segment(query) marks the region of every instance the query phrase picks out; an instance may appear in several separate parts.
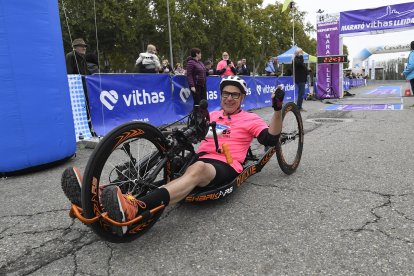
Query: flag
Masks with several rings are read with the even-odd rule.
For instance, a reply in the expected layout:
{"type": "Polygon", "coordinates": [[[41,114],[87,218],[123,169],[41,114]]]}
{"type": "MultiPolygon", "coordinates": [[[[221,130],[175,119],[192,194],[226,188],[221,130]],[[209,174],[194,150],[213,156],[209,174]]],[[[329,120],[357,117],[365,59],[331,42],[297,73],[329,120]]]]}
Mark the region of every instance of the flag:
{"type": "Polygon", "coordinates": [[[285,0],[283,5],[282,12],[284,12],[287,8],[289,5],[291,1],[292,3],[292,0],[285,0]]]}

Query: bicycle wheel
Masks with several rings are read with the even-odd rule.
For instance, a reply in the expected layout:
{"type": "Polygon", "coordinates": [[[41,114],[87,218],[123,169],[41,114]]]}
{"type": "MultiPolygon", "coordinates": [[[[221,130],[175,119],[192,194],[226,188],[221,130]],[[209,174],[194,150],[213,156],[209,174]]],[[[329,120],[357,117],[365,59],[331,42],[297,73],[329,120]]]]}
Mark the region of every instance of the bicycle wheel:
{"type": "Polygon", "coordinates": [[[283,124],[279,142],[276,148],[276,154],[279,165],[282,171],[288,175],[292,174],[296,170],[299,165],[301,159],[304,139],[303,124],[300,112],[296,104],[292,102],[290,102],[283,106],[282,111],[283,124]]]}
{"type": "MultiPolygon", "coordinates": [[[[168,182],[170,178],[170,161],[165,157],[166,145],[166,141],[163,135],[158,129],[151,125],[141,122],[130,122],[117,127],[104,137],[101,142],[97,145],[88,162],[83,179],[82,186],[82,203],[84,215],[88,218],[92,218],[99,215],[105,211],[100,203],[100,194],[106,185],[116,185],[120,187],[123,193],[129,192],[136,197],[140,197],[168,182]]],[[[110,223],[102,219],[90,225],[94,232],[106,240],[113,242],[129,242],[138,237],[151,228],[161,215],[162,209],[143,222],[139,222],[127,227],[123,227],[124,233],[121,237],[112,232],[110,223]]]]}

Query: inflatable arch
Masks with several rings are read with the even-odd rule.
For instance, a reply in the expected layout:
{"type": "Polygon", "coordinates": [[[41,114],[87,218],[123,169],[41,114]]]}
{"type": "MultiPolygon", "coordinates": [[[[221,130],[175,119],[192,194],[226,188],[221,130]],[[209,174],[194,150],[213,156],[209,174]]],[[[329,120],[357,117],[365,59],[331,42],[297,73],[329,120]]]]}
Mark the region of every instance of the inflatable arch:
{"type": "MultiPolygon", "coordinates": [[[[330,98],[341,98],[343,95],[343,67],[337,55],[341,56],[343,52],[342,38],[345,36],[366,35],[406,30],[414,28],[414,2],[408,2],[399,4],[383,6],[375,8],[347,11],[337,13],[325,14],[319,14],[317,17],[317,57],[332,57],[340,62],[328,64],[321,63],[317,65],[317,91],[316,96],[321,99],[330,98]]],[[[374,48],[364,49],[358,56],[354,65],[361,66],[361,62],[372,54],[381,52],[404,51],[405,48],[389,49],[378,47],[374,48]]]]}
{"type": "Polygon", "coordinates": [[[365,48],[358,53],[353,59],[353,69],[362,69],[363,61],[370,57],[370,56],[374,54],[393,53],[408,51],[410,51],[410,42],[409,42],[405,44],[387,45],[382,45],[374,47],[365,48]]]}
{"type": "Polygon", "coordinates": [[[28,170],[66,159],[74,155],[76,148],[75,134],[71,108],[58,8],[57,0],[34,1],[30,0],[20,0],[18,1],[0,1],[0,79],[1,87],[0,114],[0,176],[28,170]]]}

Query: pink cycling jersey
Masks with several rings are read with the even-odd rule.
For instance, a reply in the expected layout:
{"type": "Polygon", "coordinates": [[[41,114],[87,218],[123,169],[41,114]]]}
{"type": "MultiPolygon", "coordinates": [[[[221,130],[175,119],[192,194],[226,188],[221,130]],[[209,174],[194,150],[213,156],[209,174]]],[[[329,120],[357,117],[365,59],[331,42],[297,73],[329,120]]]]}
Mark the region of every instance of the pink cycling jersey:
{"type": "MultiPolygon", "coordinates": [[[[227,67],[227,60],[221,60],[217,65],[216,71],[217,69],[217,71],[226,68],[226,70],[219,76],[233,76],[234,74],[230,67],[227,67]]],[[[234,66],[234,65],[232,61],[231,64],[233,68],[234,66]]]]}
{"type": "MultiPolygon", "coordinates": [[[[223,143],[227,143],[233,160],[232,166],[237,172],[241,172],[243,168],[241,164],[244,160],[252,140],[259,135],[262,130],[268,128],[268,126],[262,118],[256,114],[243,111],[230,116],[223,115],[223,110],[218,111],[214,111],[210,113],[210,121],[216,121],[216,130],[220,149],[223,143]]],[[[224,154],[217,153],[216,150],[212,130],[210,128],[205,140],[201,142],[200,146],[197,152],[207,152],[207,154],[201,156],[200,158],[209,158],[226,162],[226,158],[224,154]]]]}

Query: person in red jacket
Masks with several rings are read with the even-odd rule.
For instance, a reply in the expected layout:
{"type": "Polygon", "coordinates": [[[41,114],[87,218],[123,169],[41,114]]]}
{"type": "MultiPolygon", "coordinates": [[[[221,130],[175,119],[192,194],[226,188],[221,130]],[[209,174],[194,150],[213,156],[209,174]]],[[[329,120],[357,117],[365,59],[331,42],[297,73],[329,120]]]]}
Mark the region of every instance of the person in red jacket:
{"type": "Polygon", "coordinates": [[[207,100],[206,87],[206,69],[204,65],[201,61],[201,50],[198,48],[192,48],[190,51],[190,55],[187,59],[186,72],[188,84],[190,88],[194,101],[194,105],[199,105],[199,102],[203,99],[207,100]]]}

